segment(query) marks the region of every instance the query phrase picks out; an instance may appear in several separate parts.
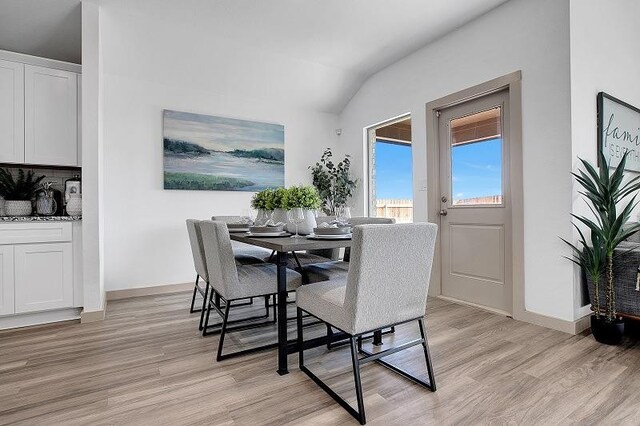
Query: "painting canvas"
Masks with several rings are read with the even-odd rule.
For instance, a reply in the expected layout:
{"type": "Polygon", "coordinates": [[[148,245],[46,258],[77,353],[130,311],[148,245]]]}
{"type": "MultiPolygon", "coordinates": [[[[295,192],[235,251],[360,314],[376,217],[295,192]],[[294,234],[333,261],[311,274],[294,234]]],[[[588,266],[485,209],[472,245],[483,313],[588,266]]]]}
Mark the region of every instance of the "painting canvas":
{"type": "Polygon", "coordinates": [[[167,110],[163,111],[164,163],[164,188],[190,190],[259,191],[268,188],[284,186],[284,126],[275,124],[167,110]]]}
{"type": "Polygon", "coordinates": [[[601,91],[597,97],[598,121],[598,145],[610,167],[614,167],[618,165],[624,153],[629,152],[625,169],[636,172],[640,172],[640,109],[618,99],[601,91]]]}

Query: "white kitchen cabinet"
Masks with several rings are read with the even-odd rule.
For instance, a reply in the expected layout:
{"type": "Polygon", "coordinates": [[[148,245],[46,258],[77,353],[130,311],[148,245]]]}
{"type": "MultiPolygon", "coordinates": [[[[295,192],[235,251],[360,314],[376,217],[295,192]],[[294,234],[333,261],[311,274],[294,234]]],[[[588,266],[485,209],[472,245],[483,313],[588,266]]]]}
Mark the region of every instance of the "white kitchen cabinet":
{"type": "Polygon", "coordinates": [[[78,166],[78,91],[77,74],[68,71],[31,65],[24,65],[24,108],[25,112],[24,153],[24,163],[33,164],[72,166],[78,166]]]}
{"type": "Polygon", "coordinates": [[[14,245],[15,285],[15,313],[23,313],[72,307],[74,302],[73,293],[74,288],[73,277],[73,250],[71,241],[64,243],[22,244],[14,245]]]}
{"type": "Polygon", "coordinates": [[[0,60],[0,162],[13,163],[24,163],[24,64],[9,61],[0,60]]]}
{"type": "Polygon", "coordinates": [[[14,250],[13,246],[0,246],[0,315],[6,315],[15,313],[14,302],[14,250]]]}

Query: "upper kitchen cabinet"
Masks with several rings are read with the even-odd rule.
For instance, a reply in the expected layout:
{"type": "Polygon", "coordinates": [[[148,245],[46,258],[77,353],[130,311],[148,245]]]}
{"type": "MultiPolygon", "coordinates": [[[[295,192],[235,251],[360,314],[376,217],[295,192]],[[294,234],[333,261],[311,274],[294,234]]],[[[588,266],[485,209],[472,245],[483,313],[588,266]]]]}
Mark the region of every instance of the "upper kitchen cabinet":
{"type": "Polygon", "coordinates": [[[25,153],[24,148],[24,64],[0,60],[0,162],[19,163],[24,162],[25,153]]]}
{"type": "Polygon", "coordinates": [[[78,166],[78,75],[72,72],[33,65],[24,65],[24,163],[31,164],[69,166],[78,166]]]}

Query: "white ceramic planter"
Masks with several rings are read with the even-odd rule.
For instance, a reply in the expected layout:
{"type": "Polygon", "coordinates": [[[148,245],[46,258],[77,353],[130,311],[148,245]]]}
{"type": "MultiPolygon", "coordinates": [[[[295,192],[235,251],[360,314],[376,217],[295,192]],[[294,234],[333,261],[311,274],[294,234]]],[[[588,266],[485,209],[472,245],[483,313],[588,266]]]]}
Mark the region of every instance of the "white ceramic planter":
{"type": "Polygon", "coordinates": [[[272,221],[276,223],[281,222],[286,224],[288,221],[287,213],[285,209],[278,208],[274,210],[272,217],[272,221]]]}
{"type": "Polygon", "coordinates": [[[68,215],[73,216],[77,216],[81,215],[82,211],[82,199],[80,194],[71,194],[66,206],[66,210],[68,215]]]}
{"type": "Polygon", "coordinates": [[[5,214],[8,216],[27,216],[31,215],[32,211],[32,205],[31,201],[19,200],[6,200],[4,206],[5,214]]]}
{"type": "MultiPolygon", "coordinates": [[[[308,209],[303,210],[304,214],[304,221],[298,225],[298,233],[300,234],[307,235],[312,233],[314,228],[317,226],[315,218],[315,211],[308,209]]],[[[296,230],[296,225],[287,220],[287,231],[291,233],[295,234],[296,230]]]]}

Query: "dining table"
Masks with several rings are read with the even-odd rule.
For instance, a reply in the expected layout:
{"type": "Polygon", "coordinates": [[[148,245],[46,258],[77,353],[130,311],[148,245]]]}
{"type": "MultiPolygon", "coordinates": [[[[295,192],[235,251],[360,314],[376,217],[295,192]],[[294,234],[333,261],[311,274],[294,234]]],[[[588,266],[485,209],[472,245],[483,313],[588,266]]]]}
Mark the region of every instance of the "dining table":
{"type": "MultiPolygon", "coordinates": [[[[277,312],[278,344],[278,363],[277,374],[282,375],[288,374],[288,354],[297,352],[297,341],[288,341],[287,316],[287,292],[286,279],[287,259],[290,253],[294,253],[298,251],[331,249],[351,247],[352,239],[314,239],[304,236],[294,238],[290,236],[278,237],[268,237],[256,236],[243,232],[229,232],[232,240],[255,246],[269,249],[275,252],[275,263],[277,267],[277,291],[278,299],[277,312]]],[[[317,338],[318,342],[305,342],[305,348],[326,344],[326,338],[317,338]]]]}

